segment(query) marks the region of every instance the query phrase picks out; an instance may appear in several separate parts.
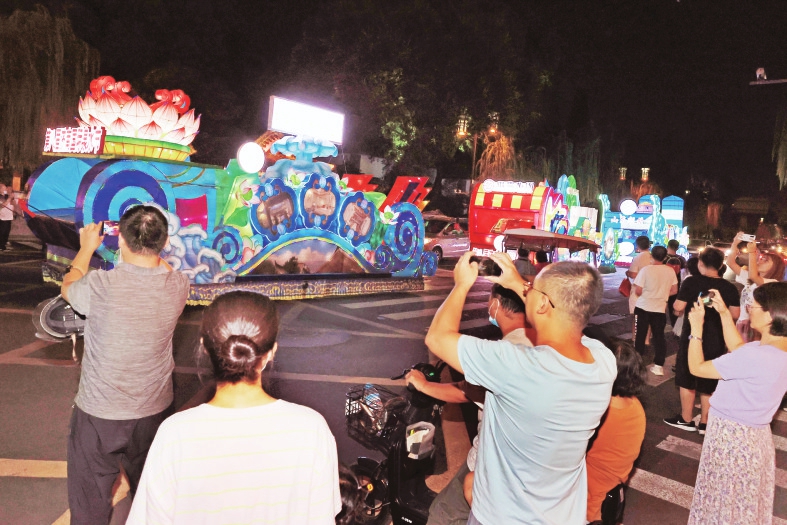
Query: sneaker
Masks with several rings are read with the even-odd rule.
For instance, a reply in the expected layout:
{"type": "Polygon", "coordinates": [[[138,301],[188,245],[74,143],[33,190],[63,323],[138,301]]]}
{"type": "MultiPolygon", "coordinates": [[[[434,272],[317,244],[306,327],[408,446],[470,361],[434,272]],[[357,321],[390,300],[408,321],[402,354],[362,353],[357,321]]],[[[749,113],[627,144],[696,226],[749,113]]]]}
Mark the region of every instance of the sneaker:
{"type": "Polygon", "coordinates": [[[657,376],[662,376],[664,375],[663,366],[653,364],[649,369],[651,373],[657,376]]]}
{"type": "Polygon", "coordinates": [[[705,435],[706,433],[706,423],[699,423],[697,427],[697,430],[700,435],[705,435]]]}
{"type": "Polygon", "coordinates": [[[668,425],[688,431],[693,432],[697,430],[697,429],[693,421],[687,422],[680,416],[682,415],[678,415],[672,418],[665,418],[663,421],[668,425]]]}

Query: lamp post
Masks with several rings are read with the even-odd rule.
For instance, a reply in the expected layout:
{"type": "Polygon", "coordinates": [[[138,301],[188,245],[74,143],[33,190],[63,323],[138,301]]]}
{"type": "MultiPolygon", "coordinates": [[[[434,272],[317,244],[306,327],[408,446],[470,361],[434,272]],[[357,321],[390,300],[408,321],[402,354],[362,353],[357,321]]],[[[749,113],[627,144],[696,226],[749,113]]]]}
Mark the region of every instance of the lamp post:
{"type": "MultiPolygon", "coordinates": [[[[473,142],[472,168],[471,171],[471,180],[475,180],[477,148],[477,144],[479,136],[487,137],[490,135],[494,136],[498,134],[499,118],[499,112],[492,112],[488,114],[490,123],[489,129],[472,134],[473,142]]],[[[463,109],[458,119],[456,135],[458,139],[462,140],[466,138],[470,135],[469,130],[469,126],[471,118],[465,109],[463,109]]]]}

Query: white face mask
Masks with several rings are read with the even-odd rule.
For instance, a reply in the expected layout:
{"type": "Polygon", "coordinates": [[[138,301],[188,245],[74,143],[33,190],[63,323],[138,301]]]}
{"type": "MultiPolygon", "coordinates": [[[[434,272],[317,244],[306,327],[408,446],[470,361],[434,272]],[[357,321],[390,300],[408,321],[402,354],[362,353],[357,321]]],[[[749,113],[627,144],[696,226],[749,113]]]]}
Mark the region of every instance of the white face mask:
{"type": "Polygon", "coordinates": [[[116,265],[117,265],[123,262],[122,251],[120,247],[118,247],[118,249],[116,253],[116,265]]]}

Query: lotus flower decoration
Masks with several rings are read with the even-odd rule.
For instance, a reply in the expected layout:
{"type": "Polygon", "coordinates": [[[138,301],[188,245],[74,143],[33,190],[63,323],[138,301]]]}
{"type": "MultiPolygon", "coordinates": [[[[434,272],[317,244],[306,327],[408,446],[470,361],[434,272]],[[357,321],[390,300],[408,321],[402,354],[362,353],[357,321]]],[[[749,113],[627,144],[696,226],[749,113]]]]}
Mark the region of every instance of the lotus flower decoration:
{"type": "Polygon", "coordinates": [[[149,105],[138,96],[130,97],[131,85],[126,81],[117,82],[111,76],[102,76],[90,82],[90,90],[86,92],[85,97],[79,99],[77,123],[80,127],[99,126],[106,128],[109,135],[156,140],[185,145],[190,145],[198,133],[201,116],[195,116],[194,109],[189,109],[191,98],[181,90],[158,90],[155,95],[157,102],[149,105]]]}

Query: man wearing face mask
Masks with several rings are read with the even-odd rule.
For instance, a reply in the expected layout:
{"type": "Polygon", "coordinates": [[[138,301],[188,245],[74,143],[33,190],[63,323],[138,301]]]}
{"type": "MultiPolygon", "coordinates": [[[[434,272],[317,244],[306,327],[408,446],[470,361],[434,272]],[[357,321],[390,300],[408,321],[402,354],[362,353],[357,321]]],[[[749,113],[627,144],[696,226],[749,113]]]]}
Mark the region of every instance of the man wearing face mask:
{"type": "MultiPolygon", "coordinates": [[[[480,437],[476,435],[466,461],[446,487],[435,499],[431,506],[427,525],[453,525],[465,522],[468,518],[470,510],[472,480],[475,467],[480,437]]],[[[499,327],[503,335],[503,340],[519,345],[533,346],[525,331],[525,306],[517,293],[496,284],[491,289],[488,305],[489,320],[492,325],[499,327]]],[[[404,377],[406,381],[420,391],[430,396],[447,402],[460,403],[474,402],[479,406],[479,429],[483,413],[483,403],[486,390],[482,387],[463,381],[456,383],[433,383],[428,381],[420,371],[412,370],[404,377]]]]}
{"type": "Polygon", "coordinates": [[[158,428],[173,400],[173,373],[172,337],[189,292],[189,280],[183,273],[175,272],[158,256],[168,241],[166,217],[153,206],[136,206],[126,211],[121,219],[118,245],[123,258],[112,271],[88,271],[91,258],[104,239],[101,224],[89,224],[80,229],[80,249],[63,281],[61,292],[75,310],[87,317],[81,375],[70,425],[67,461],[67,482],[71,524],[105,524],[109,522],[112,508],[111,493],[121,463],[128,477],[132,496],[136,492],[147,453],[158,428]]]}

